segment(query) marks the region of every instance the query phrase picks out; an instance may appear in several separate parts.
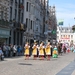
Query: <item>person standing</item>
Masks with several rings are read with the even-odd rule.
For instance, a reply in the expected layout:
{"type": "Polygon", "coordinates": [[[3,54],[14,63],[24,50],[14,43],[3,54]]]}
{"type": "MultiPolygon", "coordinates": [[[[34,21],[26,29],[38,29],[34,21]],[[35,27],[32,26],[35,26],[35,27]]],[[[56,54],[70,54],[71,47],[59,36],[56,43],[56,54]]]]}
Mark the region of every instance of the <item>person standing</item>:
{"type": "Polygon", "coordinates": [[[0,46],[0,60],[3,60],[4,58],[3,52],[0,46]]]}
{"type": "Polygon", "coordinates": [[[25,54],[24,52],[25,56],[25,59],[29,59],[29,54],[30,56],[29,52],[30,46],[28,42],[27,42],[24,47],[25,49],[25,54]]]}
{"type": "Polygon", "coordinates": [[[39,48],[39,58],[42,60],[44,60],[44,48],[45,50],[44,43],[42,41],[39,48]]]}
{"type": "Polygon", "coordinates": [[[50,60],[51,50],[50,46],[50,42],[47,43],[49,44],[47,44],[45,49],[46,55],[47,60],[50,60]]]}
{"type": "Polygon", "coordinates": [[[17,50],[17,46],[15,44],[13,47],[13,56],[16,56],[17,50]]]}
{"type": "Polygon", "coordinates": [[[33,49],[32,54],[34,59],[38,58],[37,57],[37,43],[35,41],[34,44],[32,48],[33,49]]]}

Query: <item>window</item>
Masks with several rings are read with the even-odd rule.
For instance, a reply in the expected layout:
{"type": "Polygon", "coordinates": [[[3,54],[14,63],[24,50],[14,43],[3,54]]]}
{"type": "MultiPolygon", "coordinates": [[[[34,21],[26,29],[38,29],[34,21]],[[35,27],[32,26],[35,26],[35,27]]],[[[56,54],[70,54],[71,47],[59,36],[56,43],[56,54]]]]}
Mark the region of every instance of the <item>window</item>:
{"type": "Polygon", "coordinates": [[[65,38],[65,35],[62,36],[65,38]]]}
{"type": "Polygon", "coordinates": [[[21,22],[23,23],[23,14],[22,12],[21,22]]]}
{"type": "Polygon", "coordinates": [[[19,10],[18,13],[18,22],[20,22],[20,17],[21,19],[20,14],[21,14],[21,10],[19,10]]]}
{"type": "Polygon", "coordinates": [[[64,37],[67,38],[67,35],[64,37]]]}
{"type": "Polygon", "coordinates": [[[17,10],[15,8],[15,21],[17,17],[17,10]]]}
{"type": "Polygon", "coordinates": [[[27,1],[26,7],[26,11],[28,11],[28,3],[27,1]]]}
{"type": "Polygon", "coordinates": [[[10,7],[10,20],[12,20],[12,7],[10,7]]]}
{"type": "Polygon", "coordinates": [[[28,25],[28,18],[26,18],[26,28],[28,25]]]}
{"type": "Polygon", "coordinates": [[[70,38],[70,35],[68,35],[68,38],[70,38]]]}
{"type": "Polygon", "coordinates": [[[1,19],[3,19],[4,13],[3,15],[3,11],[1,11],[1,19]]]}
{"type": "Polygon", "coordinates": [[[32,28],[32,19],[31,21],[31,30],[32,28]]]}
{"type": "Polygon", "coordinates": [[[61,37],[62,39],[62,34],[61,37]]]}

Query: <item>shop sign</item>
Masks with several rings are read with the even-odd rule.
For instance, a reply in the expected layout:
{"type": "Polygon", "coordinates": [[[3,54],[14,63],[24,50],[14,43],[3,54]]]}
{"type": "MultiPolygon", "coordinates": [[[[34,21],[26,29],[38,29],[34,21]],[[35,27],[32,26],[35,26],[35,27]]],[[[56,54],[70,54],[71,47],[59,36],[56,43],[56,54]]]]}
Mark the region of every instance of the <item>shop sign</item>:
{"type": "Polygon", "coordinates": [[[10,30],[8,30],[0,29],[0,37],[6,37],[6,38],[10,36],[10,30]]]}

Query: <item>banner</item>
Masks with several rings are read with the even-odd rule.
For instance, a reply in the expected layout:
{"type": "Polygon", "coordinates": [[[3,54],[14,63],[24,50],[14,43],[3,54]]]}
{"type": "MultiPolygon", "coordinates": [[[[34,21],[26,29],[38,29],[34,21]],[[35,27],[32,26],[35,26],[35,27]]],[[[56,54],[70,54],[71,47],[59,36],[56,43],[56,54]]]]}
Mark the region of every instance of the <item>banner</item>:
{"type": "Polygon", "coordinates": [[[63,20],[58,20],[58,25],[63,25],[63,20]]]}

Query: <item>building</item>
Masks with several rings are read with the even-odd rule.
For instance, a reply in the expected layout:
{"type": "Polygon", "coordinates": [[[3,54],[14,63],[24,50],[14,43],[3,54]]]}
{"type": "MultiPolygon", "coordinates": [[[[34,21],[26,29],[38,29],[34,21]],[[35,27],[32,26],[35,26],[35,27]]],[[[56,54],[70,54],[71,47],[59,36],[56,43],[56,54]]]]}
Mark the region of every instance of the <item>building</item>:
{"type": "Polygon", "coordinates": [[[48,2],[45,2],[48,0],[30,0],[32,1],[25,0],[25,4],[24,4],[26,8],[26,10],[24,10],[25,15],[24,18],[27,28],[27,29],[24,33],[24,39],[25,43],[27,40],[29,43],[33,43],[34,40],[37,40],[39,42],[40,41],[44,41],[45,38],[44,35],[45,30],[47,30],[46,26],[47,26],[46,22],[44,21],[46,21],[47,13],[46,14],[47,7],[48,3],[47,5],[48,2]],[[45,13],[44,14],[44,12],[45,12],[45,13]]]}
{"type": "Polygon", "coordinates": [[[48,12],[49,10],[49,16],[48,14],[49,17],[47,21],[48,25],[48,27],[47,31],[48,29],[47,33],[48,35],[47,36],[48,40],[52,42],[54,40],[56,40],[57,36],[56,37],[57,32],[56,34],[57,28],[57,24],[56,11],[55,6],[49,6],[48,12]]]}
{"type": "Polygon", "coordinates": [[[60,41],[63,43],[67,43],[72,44],[70,43],[75,43],[75,38],[74,40],[75,36],[75,33],[73,33],[72,27],[62,27],[58,26],[57,29],[57,39],[58,43],[60,41]]]}
{"type": "Polygon", "coordinates": [[[10,8],[9,6],[10,0],[0,0],[0,44],[5,44],[3,43],[8,44],[9,42],[10,32],[9,19],[10,14],[9,16],[10,8]]]}
{"type": "Polygon", "coordinates": [[[41,4],[40,0],[36,0],[35,3],[35,7],[34,11],[35,9],[34,14],[35,14],[34,19],[35,17],[34,26],[34,40],[37,40],[39,42],[41,39],[41,35],[40,35],[42,32],[42,15],[41,8],[41,4]]]}
{"type": "Polygon", "coordinates": [[[13,44],[22,45],[23,43],[23,35],[26,29],[26,27],[24,21],[24,0],[10,0],[10,23],[11,29],[10,33],[9,44],[13,44]]]}
{"type": "MultiPolygon", "coordinates": [[[[53,23],[54,24],[50,24],[51,25],[55,25],[56,22],[55,15],[53,15],[50,17],[51,12],[49,12],[49,3],[48,5],[49,0],[10,0],[10,23],[11,29],[10,33],[9,44],[12,44],[23,45],[26,43],[24,42],[29,42],[30,44],[34,42],[34,40],[41,41],[45,41],[46,38],[47,40],[50,39],[51,34],[50,37],[47,33],[48,37],[48,39],[44,33],[48,31],[49,26],[49,22],[48,23],[46,22],[50,20],[48,19],[54,18],[52,19],[53,23]]],[[[56,11],[52,11],[53,13],[56,11]]]]}
{"type": "Polygon", "coordinates": [[[25,23],[27,28],[25,32],[24,33],[24,42],[29,42],[30,44],[34,42],[34,26],[35,16],[34,18],[35,12],[35,0],[25,0],[24,3],[25,10],[24,11],[25,15],[24,13],[24,23],[25,23]]]}

